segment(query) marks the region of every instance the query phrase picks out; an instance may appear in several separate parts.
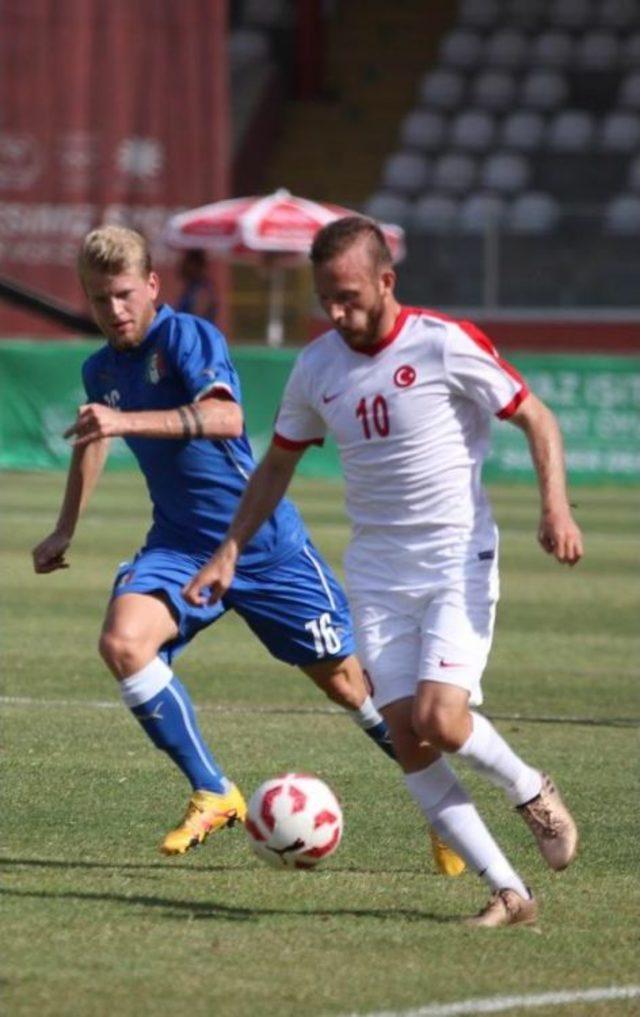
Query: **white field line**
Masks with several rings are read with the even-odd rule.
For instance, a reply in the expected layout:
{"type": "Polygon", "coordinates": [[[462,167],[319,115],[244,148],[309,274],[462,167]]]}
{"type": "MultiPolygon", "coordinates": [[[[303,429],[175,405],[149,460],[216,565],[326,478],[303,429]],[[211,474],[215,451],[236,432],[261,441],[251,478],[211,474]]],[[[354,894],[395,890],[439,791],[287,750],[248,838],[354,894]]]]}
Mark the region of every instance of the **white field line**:
{"type": "MultiPolygon", "coordinates": [[[[331,714],[341,716],[346,712],[339,706],[275,706],[229,705],[195,704],[197,711],[225,714],[254,715],[274,715],[331,714]]],[[[495,721],[518,721],[524,723],[547,723],[587,725],[592,726],[617,726],[632,727],[640,725],[640,719],[631,717],[595,718],[572,716],[548,716],[499,713],[491,713],[489,718],[495,721]]],[[[0,705],[50,708],[121,709],[121,700],[74,700],[0,695],[0,705]]]]}
{"type": "MultiPolygon", "coordinates": [[[[514,1010],[532,1009],[544,1006],[562,1006],[577,1003],[595,1003],[605,1001],[625,1000],[640,997],[640,985],[630,985],[572,991],[562,991],[516,996],[508,996],[470,999],[466,1001],[443,1004],[432,1004],[406,1011],[383,1011],[367,1014],[366,1017],[464,1017],[462,1015],[491,1014],[514,1010]]],[[[348,1017],[359,1017],[355,1013],[348,1017]]]]}

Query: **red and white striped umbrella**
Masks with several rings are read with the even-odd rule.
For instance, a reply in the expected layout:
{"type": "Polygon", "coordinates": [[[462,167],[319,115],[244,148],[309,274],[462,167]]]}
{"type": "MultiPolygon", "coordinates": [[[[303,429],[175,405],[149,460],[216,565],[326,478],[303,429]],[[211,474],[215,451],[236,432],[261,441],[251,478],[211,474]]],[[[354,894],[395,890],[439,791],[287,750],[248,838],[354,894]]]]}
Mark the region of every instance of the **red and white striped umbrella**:
{"type": "MultiPolygon", "coordinates": [[[[259,264],[269,268],[271,275],[270,301],[267,340],[271,345],[281,345],[283,338],[282,316],[284,293],[283,267],[305,263],[315,235],[325,225],[339,218],[357,213],[337,205],[317,202],[292,195],[284,188],[268,195],[244,197],[220,201],[175,215],[167,223],[164,236],[170,246],[181,249],[201,248],[232,261],[259,264]]],[[[390,224],[380,224],[395,262],[404,258],[404,232],[401,227],[390,224]]]]}

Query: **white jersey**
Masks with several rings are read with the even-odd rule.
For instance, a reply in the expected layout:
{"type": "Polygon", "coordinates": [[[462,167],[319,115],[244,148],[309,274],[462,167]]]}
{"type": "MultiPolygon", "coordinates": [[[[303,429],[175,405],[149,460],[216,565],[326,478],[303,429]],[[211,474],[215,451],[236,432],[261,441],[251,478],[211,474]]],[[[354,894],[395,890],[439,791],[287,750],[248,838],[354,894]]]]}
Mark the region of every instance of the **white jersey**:
{"type": "Polygon", "coordinates": [[[358,541],[373,536],[370,547],[441,548],[444,554],[453,547],[462,555],[495,547],[495,525],[481,485],[482,464],[488,449],[491,415],[508,419],[529,391],[519,373],[499,356],[489,339],[471,323],[452,320],[429,310],[403,307],[391,333],[369,352],[354,352],[334,329],[323,334],[300,353],[287,384],[276,423],[275,444],[296,450],[310,444],[321,444],[327,431],[337,440],[346,486],[346,506],[358,541]]]}

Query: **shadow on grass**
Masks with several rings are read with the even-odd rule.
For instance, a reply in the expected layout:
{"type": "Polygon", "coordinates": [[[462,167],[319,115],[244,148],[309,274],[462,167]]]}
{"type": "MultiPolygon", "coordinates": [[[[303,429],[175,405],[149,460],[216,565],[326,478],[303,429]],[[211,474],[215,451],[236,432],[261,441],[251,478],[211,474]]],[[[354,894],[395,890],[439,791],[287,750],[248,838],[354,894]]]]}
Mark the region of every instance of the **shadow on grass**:
{"type": "MultiPolygon", "coordinates": [[[[242,863],[235,865],[211,865],[187,864],[169,860],[140,864],[141,863],[48,859],[35,859],[6,857],[0,859],[0,867],[36,867],[58,869],[87,869],[161,871],[167,872],[173,870],[205,873],[226,872],[253,872],[265,867],[259,863],[252,864],[242,863]]],[[[340,867],[332,866],[330,870],[322,869],[322,872],[330,871],[335,874],[380,876],[389,874],[398,875],[421,875],[436,878],[435,873],[424,870],[418,866],[412,868],[374,869],[358,867],[340,867]]],[[[305,877],[313,879],[313,873],[306,872],[305,877]]],[[[195,863],[197,859],[191,859],[195,863]]]]}
{"type": "Polygon", "coordinates": [[[251,908],[233,907],[212,902],[187,901],[161,897],[107,893],[91,893],[76,891],[40,891],[12,890],[1,888],[0,895],[4,897],[56,901],[108,902],[152,909],[160,909],[164,911],[163,917],[170,919],[232,921],[244,922],[272,917],[291,917],[316,919],[343,918],[375,918],[386,921],[399,919],[412,922],[429,921],[439,924],[459,922],[459,916],[444,916],[425,911],[402,909],[391,910],[347,908],[322,909],[312,908],[305,909],[287,908],[251,908]]]}

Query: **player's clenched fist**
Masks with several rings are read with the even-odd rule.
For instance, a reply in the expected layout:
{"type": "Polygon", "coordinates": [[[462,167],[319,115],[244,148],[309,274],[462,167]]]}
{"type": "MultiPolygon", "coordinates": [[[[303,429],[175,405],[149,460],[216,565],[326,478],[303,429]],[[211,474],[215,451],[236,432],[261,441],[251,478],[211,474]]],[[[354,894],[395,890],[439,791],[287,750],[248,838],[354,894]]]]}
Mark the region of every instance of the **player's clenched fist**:
{"type": "Polygon", "coordinates": [[[64,433],[65,438],[74,438],[73,446],[80,447],[97,440],[122,434],[122,416],[120,412],[109,407],[98,403],[89,403],[79,406],[76,421],[64,433]]]}
{"type": "Polygon", "coordinates": [[[55,531],[33,549],[32,555],[35,572],[40,574],[47,573],[60,569],[65,569],[69,567],[65,554],[70,544],[70,538],[55,531]]]}

